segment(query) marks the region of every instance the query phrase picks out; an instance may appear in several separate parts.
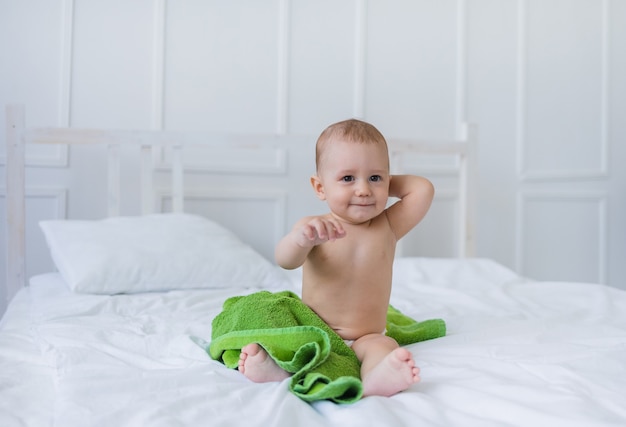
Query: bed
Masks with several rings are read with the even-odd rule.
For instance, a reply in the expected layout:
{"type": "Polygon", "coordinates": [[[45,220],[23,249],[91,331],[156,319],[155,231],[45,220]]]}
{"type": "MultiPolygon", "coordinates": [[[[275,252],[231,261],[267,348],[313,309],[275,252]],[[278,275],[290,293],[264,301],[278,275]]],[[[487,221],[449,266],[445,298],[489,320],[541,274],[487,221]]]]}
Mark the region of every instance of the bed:
{"type": "MultiPolygon", "coordinates": [[[[447,324],[447,336],[408,345],[421,369],[422,382],[392,397],[367,397],[347,405],[325,400],[307,403],[288,391],[286,382],[257,384],[211,358],[191,337],[211,340],[211,323],[228,297],[266,290],[299,292],[300,270],[283,271],[248,245],[245,239],[212,219],[185,212],[182,141],[195,139],[170,132],[142,132],[69,129],[33,129],[25,127],[23,108],[13,106],[7,113],[7,288],[12,300],[0,325],[0,426],[190,426],[194,425],[349,426],[365,425],[430,426],[621,426],[626,425],[626,292],[599,284],[532,281],[489,259],[470,257],[473,246],[471,175],[472,130],[455,142],[441,145],[400,140],[393,146],[394,155],[410,152],[457,151],[461,160],[460,174],[459,256],[451,258],[397,256],[394,266],[392,305],[416,320],[442,318],[447,324]],[[50,219],[40,223],[56,270],[25,278],[24,195],[24,145],[28,143],[105,144],[109,148],[109,173],[118,171],[120,158],[116,143],[136,145],[147,172],[141,173],[142,215],[123,216],[119,211],[119,177],[109,178],[107,219],[50,219]],[[152,149],[171,151],[171,207],[154,210],[152,149]]],[[[222,136],[215,141],[253,150],[259,145],[248,137],[222,136]]]]}

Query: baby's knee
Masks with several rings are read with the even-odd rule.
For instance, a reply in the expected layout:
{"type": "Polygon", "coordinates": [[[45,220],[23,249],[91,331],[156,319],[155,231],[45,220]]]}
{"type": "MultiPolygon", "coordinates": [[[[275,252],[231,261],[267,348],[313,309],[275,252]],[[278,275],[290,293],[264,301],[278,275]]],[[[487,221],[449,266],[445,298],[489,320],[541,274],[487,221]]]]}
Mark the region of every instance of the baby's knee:
{"type": "Polygon", "coordinates": [[[361,337],[354,341],[352,345],[352,349],[356,352],[370,348],[383,348],[388,351],[390,351],[400,346],[398,344],[394,339],[383,334],[369,334],[361,337]]]}

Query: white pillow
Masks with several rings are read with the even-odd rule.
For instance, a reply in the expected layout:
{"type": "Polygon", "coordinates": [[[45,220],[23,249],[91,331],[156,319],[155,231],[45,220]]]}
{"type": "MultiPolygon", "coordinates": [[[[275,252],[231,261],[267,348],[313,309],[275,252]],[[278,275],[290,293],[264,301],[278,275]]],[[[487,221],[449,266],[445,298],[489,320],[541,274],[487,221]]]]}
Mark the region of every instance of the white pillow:
{"type": "Polygon", "coordinates": [[[60,273],[73,291],[85,293],[111,294],[198,288],[258,287],[276,288],[285,285],[286,278],[279,269],[237,238],[231,231],[203,217],[187,214],[155,214],[135,217],[114,217],[96,221],[74,220],[50,220],[40,222],[54,262],[60,273]]]}

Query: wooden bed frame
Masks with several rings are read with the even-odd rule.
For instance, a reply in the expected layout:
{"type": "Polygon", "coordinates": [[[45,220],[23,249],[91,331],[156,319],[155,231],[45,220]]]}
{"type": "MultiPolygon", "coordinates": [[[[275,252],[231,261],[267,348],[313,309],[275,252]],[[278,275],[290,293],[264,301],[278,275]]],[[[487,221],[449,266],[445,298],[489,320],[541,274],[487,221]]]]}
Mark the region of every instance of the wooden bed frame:
{"type": "MultiPolygon", "coordinates": [[[[38,128],[26,127],[24,105],[9,105],[6,109],[6,208],[7,230],[7,303],[19,289],[27,284],[25,269],[25,144],[98,144],[108,147],[108,188],[107,203],[109,216],[120,215],[120,146],[135,146],[141,152],[141,210],[144,215],[155,211],[153,178],[155,150],[171,149],[171,179],[172,211],[184,212],[184,169],[182,152],[185,146],[193,145],[216,146],[254,150],[262,146],[282,146],[285,135],[262,135],[199,133],[192,133],[165,131],[138,131],[70,128],[38,128]]],[[[456,156],[458,160],[459,229],[458,252],[461,257],[473,256],[475,247],[473,212],[475,164],[477,139],[476,125],[462,124],[459,131],[460,137],[455,140],[428,140],[388,139],[393,173],[402,172],[402,162],[393,161],[400,159],[407,153],[421,153],[432,155],[456,156]]]]}

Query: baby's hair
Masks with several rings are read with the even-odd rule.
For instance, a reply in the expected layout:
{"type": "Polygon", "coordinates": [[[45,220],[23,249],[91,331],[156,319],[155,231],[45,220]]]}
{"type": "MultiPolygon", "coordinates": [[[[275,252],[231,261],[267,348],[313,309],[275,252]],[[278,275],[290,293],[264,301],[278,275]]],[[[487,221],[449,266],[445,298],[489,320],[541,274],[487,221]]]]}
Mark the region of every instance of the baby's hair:
{"type": "Polygon", "coordinates": [[[370,143],[381,144],[387,152],[387,143],[381,132],[374,126],[366,122],[356,119],[350,119],[338,122],[327,127],[319,136],[316,145],[316,168],[319,170],[322,155],[327,144],[334,140],[338,140],[359,143],[370,143]]]}

